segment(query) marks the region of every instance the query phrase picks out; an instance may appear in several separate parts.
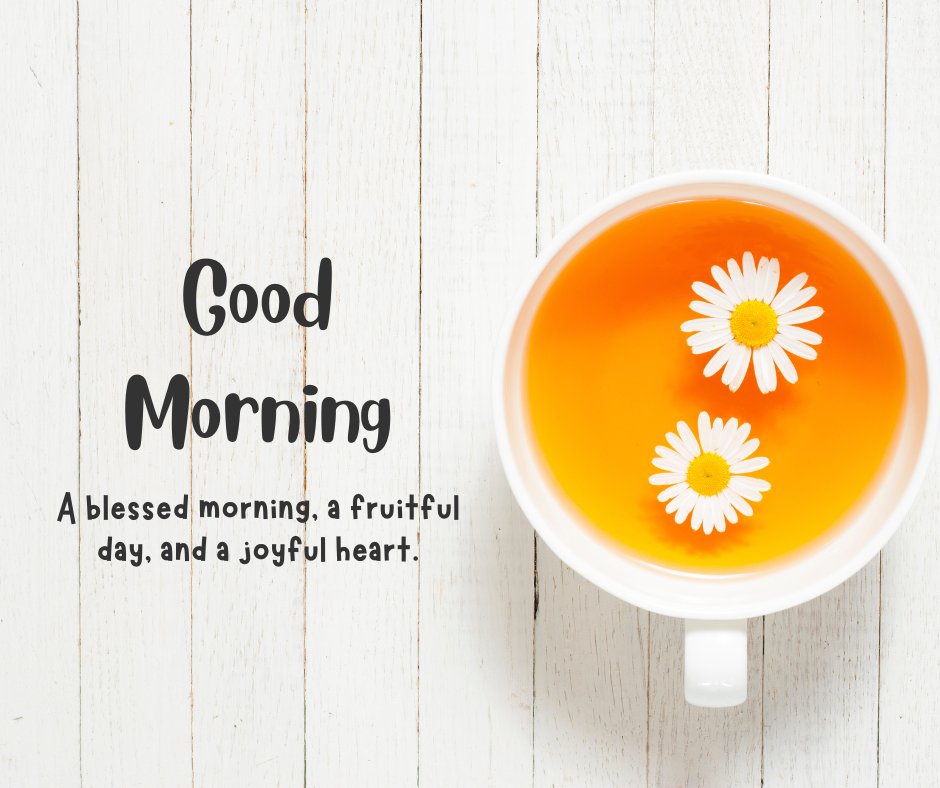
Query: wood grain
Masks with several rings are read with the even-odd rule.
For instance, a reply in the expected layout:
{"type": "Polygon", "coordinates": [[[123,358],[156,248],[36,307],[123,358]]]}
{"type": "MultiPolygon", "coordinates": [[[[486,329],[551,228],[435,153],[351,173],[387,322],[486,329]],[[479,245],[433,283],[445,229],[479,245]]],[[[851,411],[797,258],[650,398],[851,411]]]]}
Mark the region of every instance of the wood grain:
{"type": "MultiPolygon", "coordinates": [[[[197,1],[192,10],[192,260],[211,256],[226,265],[230,288],[243,281],[260,290],[275,281],[294,294],[304,291],[304,74],[304,3],[220,6],[197,1]]],[[[245,542],[283,542],[304,531],[295,520],[195,519],[194,536],[227,541],[235,553],[229,563],[210,561],[193,567],[193,726],[194,780],[197,785],[298,785],[304,781],[304,620],[303,565],[236,564],[245,542]]],[[[301,402],[304,382],[304,331],[292,320],[274,324],[259,318],[243,326],[230,322],[214,337],[192,336],[193,396],[221,401],[229,392],[301,402]]],[[[216,500],[286,499],[296,501],[304,497],[304,443],[288,443],[285,423],[279,423],[273,442],[263,442],[256,417],[245,416],[237,441],[193,439],[193,495],[216,500]]]]}
{"type": "Polygon", "coordinates": [[[0,522],[5,543],[0,555],[0,639],[4,647],[4,669],[0,676],[0,784],[78,786],[80,778],[79,583],[78,560],[79,528],[68,521],[55,522],[65,491],[78,495],[77,179],[76,8],[51,1],[26,6],[0,5],[0,26],[5,41],[0,50],[0,93],[5,99],[0,118],[0,264],[5,275],[0,327],[3,339],[0,438],[0,468],[6,491],[0,522]]]}
{"type": "Polygon", "coordinates": [[[420,782],[424,785],[527,785],[532,779],[533,535],[513,502],[499,464],[491,425],[490,386],[496,335],[519,275],[533,260],[535,216],[536,7],[534,2],[463,4],[429,0],[423,4],[422,157],[422,396],[421,449],[422,489],[444,496],[458,491],[465,503],[459,523],[422,528],[420,571],[420,782]]]}
{"type": "MultiPolygon", "coordinates": [[[[653,8],[650,2],[569,3],[544,1],[539,5],[538,242],[544,245],[564,225],[604,196],[650,174],[652,153],[653,8]]],[[[647,707],[648,613],[611,597],[569,569],[540,541],[537,547],[538,609],[535,646],[535,785],[638,785],[646,783],[647,707]]]]}
{"type": "MultiPolygon", "coordinates": [[[[932,784],[940,770],[940,753],[937,749],[934,723],[940,689],[940,629],[936,614],[940,601],[940,587],[936,581],[940,557],[937,535],[937,513],[940,508],[940,476],[935,459],[912,513],[882,553],[878,768],[880,785],[886,788],[932,784]]],[[[911,276],[924,305],[935,337],[940,336],[940,315],[935,307],[940,297],[940,279],[936,256],[940,234],[938,219],[940,155],[935,136],[940,118],[940,57],[933,32],[940,30],[940,7],[930,2],[894,0],[888,5],[885,218],[885,238],[911,276]]]]}
{"type": "MultiPolygon", "coordinates": [[[[139,452],[130,451],[122,415],[126,383],[131,374],[141,373],[161,392],[171,376],[188,368],[188,332],[179,307],[179,289],[189,254],[188,5],[181,3],[145,10],[110,1],[83,2],[79,16],[80,295],[81,421],[81,492],[99,499],[106,493],[114,500],[142,499],[177,501],[189,489],[189,454],[173,449],[166,432],[146,432],[139,452]]],[[[166,786],[190,784],[190,574],[188,565],[107,563],[98,558],[98,547],[109,538],[143,543],[154,557],[162,540],[189,540],[188,521],[140,522],[81,519],[81,678],[82,782],[86,785],[146,785],[158,773],[166,786]]]]}
{"type": "MultiPolygon", "coordinates": [[[[356,492],[376,501],[392,503],[418,491],[419,377],[420,4],[412,0],[394,3],[316,3],[309,10],[307,52],[308,120],[307,208],[308,284],[315,282],[320,257],[329,254],[334,266],[334,299],[329,330],[307,332],[307,380],[326,392],[358,402],[387,396],[392,406],[389,444],[377,454],[367,454],[360,445],[310,444],[307,459],[307,489],[322,514],[307,538],[342,536],[345,542],[397,542],[405,534],[417,552],[418,521],[352,521],[347,506],[356,492]],[[346,510],[340,522],[324,519],[325,502],[337,498],[346,510]]],[[[416,551],[405,563],[311,564],[307,570],[307,785],[416,785],[418,762],[418,568],[416,551]]],[[[454,523],[431,521],[422,527],[449,531],[454,523]]]]}
{"type": "MultiPolygon", "coordinates": [[[[880,2],[799,3],[772,4],[769,172],[797,181],[834,198],[880,233],[883,225],[884,127],[884,17],[880,2]]],[[[766,618],[764,685],[764,785],[876,785],[877,777],[879,607],[879,566],[877,560],[841,586],[818,600],[766,618]]]]}

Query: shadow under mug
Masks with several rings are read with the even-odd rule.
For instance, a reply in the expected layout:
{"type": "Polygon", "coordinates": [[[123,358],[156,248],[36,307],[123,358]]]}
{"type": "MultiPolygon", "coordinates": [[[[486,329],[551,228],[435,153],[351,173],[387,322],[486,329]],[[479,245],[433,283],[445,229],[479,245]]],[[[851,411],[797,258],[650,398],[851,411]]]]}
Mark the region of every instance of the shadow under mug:
{"type": "Polygon", "coordinates": [[[498,348],[495,379],[495,424],[499,451],[510,486],[522,509],[545,543],[576,572],[618,598],[654,612],[685,619],[685,695],[690,704],[717,707],[743,703],[747,690],[746,619],[776,612],[813,599],[845,581],[874,557],[900,524],[925,476],[937,423],[935,359],[926,321],[903,269],[877,236],[860,221],[834,203],[805,188],[766,175],[729,171],[698,171],[655,178],[615,194],[568,225],[539,256],[512,309],[498,348]],[[580,249],[597,236],[629,215],[666,203],[702,198],[726,198],[758,202],[781,209],[815,224],[850,252],[876,284],[892,313],[902,342],[907,378],[905,400],[892,445],[875,481],[827,539],[795,557],[749,573],[718,575],[693,575],[659,567],[618,550],[598,535],[552,480],[534,440],[528,415],[524,381],[527,339],[534,316],[551,283],[580,249]]]}

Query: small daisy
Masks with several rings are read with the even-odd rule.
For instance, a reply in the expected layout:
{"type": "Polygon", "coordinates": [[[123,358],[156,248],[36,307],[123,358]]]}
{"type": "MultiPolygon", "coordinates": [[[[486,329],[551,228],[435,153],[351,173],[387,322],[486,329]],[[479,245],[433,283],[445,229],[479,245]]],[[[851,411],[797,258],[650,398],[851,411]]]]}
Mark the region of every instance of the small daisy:
{"type": "Polygon", "coordinates": [[[762,258],[756,267],[752,253],[744,252],[741,269],[733,258],[728,261],[727,272],[719,266],[712,266],[711,272],[719,289],[698,280],[691,287],[705,301],[691,301],[691,310],[704,316],[681,324],[681,330],[692,334],[687,341],[695,355],[716,351],[704,368],[704,375],[709,378],[724,367],[721,380],[733,393],[741,386],[752,359],[758,388],[765,394],[777,388],[777,368],[788,382],[795,383],[799,376],[788,353],[811,361],[818,356],[813,346],[822,343],[821,335],[798,326],[822,316],[824,310],[818,306],[804,306],[816,293],[815,287],[804,287],[809,275],[801,272],[778,291],[780,268],[778,260],[762,258]]]}
{"type": "Polygon", "coordinates": [[[725,532],[727,522],[736,523],[740,514],[748,516],[754,514],[749,502],[759,502],[771,485],[767,481],[746,475],[769,466],[767,457],[750,457],[760,444],[757,439],[749,439],[750,423],[739,424],[736,417],[724,422],[719,417],[713,421],[705,411],[698,416],[698,439],[684,420],[677,423],[677,433],[667,433],[666,439],[672,448],[657,446],[652,464],[663,471],[648,477],[651,485],[667,487],[656,496],[659,501],[667,503],[665,510],[669,515],[675,513],[675,522],[682,525],[691,513],[691,528],[709,534],[714,530],[725,532]]]}

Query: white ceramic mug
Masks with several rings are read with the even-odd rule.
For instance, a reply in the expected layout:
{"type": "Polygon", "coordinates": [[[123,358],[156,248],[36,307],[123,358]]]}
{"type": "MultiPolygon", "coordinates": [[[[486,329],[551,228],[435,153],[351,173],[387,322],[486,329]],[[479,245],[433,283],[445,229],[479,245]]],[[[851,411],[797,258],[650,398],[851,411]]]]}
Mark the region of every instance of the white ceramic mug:
{"type": "Polygon", "coordinates": [[[926,322],[904,271],[882,241],[854,216],[814,192],[782,180],[763,175],[729,171],[700,171],[655,178],[613,195],[574,221],[542,252],[514,304],[498,349],[495,383],[495,420],[499,450],[510,485],[524,512],[547,545],[573,569],[614,596],[654,612],[685,619],[685,692],[688,702],[703,706],[730,706],[743,702],[747,694],[746,620],[806,602],[837,586],[868,563],[885,544],[909,509],[926,472],[936,427],[935,360],[926,322]],[[604,542],[550,480],[533,439],[524,393],[524,363],[529,330],[539,304],[553,280],[586,243],[628,216],[666,202],[716,197],[762,202],[808,220],[843,245],[866,270],[887,302],[899,330],[907,369],[907,393],[896,435],[882,471],[831,538],[798,557],[752,573],[707,576],[678,573],[631,557],[604,542]]]}

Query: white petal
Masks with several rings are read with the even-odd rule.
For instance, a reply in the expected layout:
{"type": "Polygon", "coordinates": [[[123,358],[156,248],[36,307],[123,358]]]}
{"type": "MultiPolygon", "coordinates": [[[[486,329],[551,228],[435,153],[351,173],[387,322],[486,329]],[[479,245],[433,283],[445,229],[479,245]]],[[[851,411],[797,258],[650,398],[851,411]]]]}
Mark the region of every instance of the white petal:
{"type": "Polygon", "coordinates": [[[771,484],[765,480],[748,476],[731,476],[738,481],[736,483],[739,488],[753,491],[758,493],[767,491],[771,489],[771,484]]]}
{"type": "Polygon", "coordinates": [[[685,480],[685,474],[676,472],[666,472],[662,473],[654,474],[648,478],[651,485],[658,486],[666,486],[679,483],[685,480]]]}
{"type": "Polygon", "coordinates": [[[749,347],[736,343],[736,348],[734,356],[731,361],[726,367],[722,377],[722,382],[729,387],[731,392],[736,392],[740,387],[745,377],[751,362],[752,352],[749,347]]]}
{"type": "Polygon", "coordinates": [[[726,459],[739,451],[744,444],[750,432],[751,425],[746,422],[739,426],[729,446],[722,455],[726,459]]]}
{"type": "Polygon", "coordinates": [[[746,300],[755,298],[757,294],[757,274],[753,255],[750,251],[743,253],[742,260],[742,269],[744,281],[743,293],[746,300]]]}
{"type": "Polygon", "coordinates": [[[729,320],[722,318],[706,317],[693,319],[683,322],[680,326],[680,330],[684,332],[707,332],[729,328],[729,320]]]}
{"type": "Polygon", "coordinates": [[[691,347],[694,354],[701,354],[714,350],[733,339],[731,332],[727,329],[723,331],[702,332],[690,336],[687,340],[687,344],[691,347]]]}
{"type": "Polygon", "coordinates": [[[697,300],[690,303],[690,310],[709,317],[729,319],[732,311],[704,301],[697,300]]]}
{"type": "Polygon", "coordinates": [[[770,460],[765,457],[753,457],[731,465],[730,469],[732,474],[745,474],[760,470],[766,467],[770,464],[770,460]]]}
{"type": "MultiPolygon", "coordinates": [[[[674,502],[677,496],[689,487],[688,482],[681,482],[663,490],[657,495],[657,499],[661,502],[665,502],[667,501],[674,502]]],[[[667,512],[671,511],[667,506],[667,512]]]]}
{"type": "Polygon", "coordinates": [[[773,308],[779,313],[785,313],[796,309],[809,301],[817,292],[815,287],[810,287],[795,291],[785,299],[776,297],[772,303],[773,308]]]}
{"type": "Polygon", "coordinates": [[[762,493],[748,486],[742,485],[741,480],[747,478],[740,476],[732,476],[729,482],[729,489],[746,499],[750,501],[757,502],[762,501],[762,493]]]}
{"type": "Polygon", "coordinates": [[[678,502],[675,518],[676,524],[681,524],[685,522],[699,497],[697,493],[690,488],[682,493],[674,501],[678,502]]]}
{"type": "Polygon", "coordinates": [[[701,528],[703,521],[703,517],[705,506],[703,497],[698,496],[692,510],[692,515],[691,526],[693,530],[697,531],[701,528]]]}
{"type": "Polygon", "coordinates": [[[738,431],[738,422],[736,418],[731,418],[724,426],[721,437],[718,441],[716,451],[719,455],[724,456],[738,431]]]}
{"type": "Polygon", "coordinates": [[[808,306],[797,310],[778,315],[778,325],[793,325],[811,321],[816,319],[824,314],[824,310],[818,306],[808,306]]]}
{"type": "Polygon", "coordinates": [[[743,362],[733,378],[729,383],[729,387],[730,391],[735,392],[739,390],[744,381],[747,374],[752,365],[753,352],[751,348],[746,348],[746,353],[743,358],[743,362]]]}
{"type": "Polygon", "coordinates": [[[736,510],[745,516],[750,516],[754,513],[751,505],[738,494],[729,487],[725,489],[722,493],[736,510]]]}
{"type": "MultiPolygon", "coordinates": [[[[718,514],[715,521],[715,530],[720,533],[724,533],[726,529],[726,523],[723,511],[719,510],[718,514]]],[[[719,505],[720,508],[720,502],[719,505]]]]}
{"type": "Polygon", "coordinates": [[[730,450],[723,458],[731,465],[738,463],[747,458],[756,451],[760,444],[759,439],[753,438],[730,450]]]}
{"type": "Polygon", "coordinates": [[[768,304],[773,300],[776,293],[779,282],[779,276],[780,270],[779,261],[775,258],[768,260],[764,258],[761,263],[765,268],[763,283],[761,292],[759,298],[763,301],[768,304]]]}
{"type": "Polygon", "coordinates": [[[747,376],[747,372],[751,365],[751,358],[754,354],[749,347],[743,347],[744,352],[740,357],[740,359],[734,371],[734,375],[729,376],[728,384],[728,388],[733,392],[738,390],[744,382],[744,378],[747,376]]]}
{"type": "Polygon", "coordinates": [[[693,458],[697,456],[701,453],[701,449],[690,427],[684,421],[680,421],[677,425],[678,433],[691,454],[693,458]]]}
{"type": "Polygon", "coordinates": [[[790,338],[795,339],[810,345],[817,345],[822,343],[822,335],[795,325],[781,325],[778,332],[790,338]]]}
{"type": "Polygon", "coordinates": [[[797,372],[793,363],[789,357],[779,344],[774,339],[769,346],[773,360],[785,380],[792,384],[798,381],[798,377],[797,372]]]}
{"type": "Polygon", "coordinates": [[[754,297],[758,300],[762,300],[767,278],[769,260],[765,257],[761,257],[757,266],[757,274],[755,282],[755,293],[754,297]]]}
{"type": "Polygon", "coordinates": [[[674,433],[670,432],[665,437],[674,450],[687,461],[690,462],[695,456],[690,449],[679,436],[674,433]]]}
{"type": "Polygon", "coordinates": [[[709,535],[713,529],[713,523],[711,517],[711,510],[707,499],[703,499],[702,518],[702,529],[704,534],[709,535]]]}
{"type": "Polygon", "coordinates": [[[747,347],[734,340],[730,344],[729,342],[731,355],[722,375],[722,382],[727,385],[728,380],[736,369],[738,364],[743,363],[748,351],[747,347]]]}
{"type": "Polygon", "coordinates": [[[777,384],[776,373],[772,358],[767,345],[754,350],[753,357],[755,373],[756,378],[760,391],[765,394],[775,390],[777,384]]]}
{"type": "Polygon", "coordinates": [[[728,310],[732,310],[735,305],[723,292],[712,286],[702,282],[694,282],[692,288],[695,293],[705,300],[728,310]]]}
{"type": "Polygon", "coordinates": [[[716,496],[711,496],[709,500],[712,523],[715,529],[720,532],[724,532],[725,528],[724,516],[722,511],[720,499],[716,496]]]}
{"type": "Polygon", "coordinates": [[[712,504],[713,500],[710,496],[703,498],[703,507],[702,516],[703,532],[707,535],[711,533],[714,528],[714,513],[712,504]]]}
{"type": "Polygon", "coordinates": [[[774,340],[787,352],[802,358],[810,360],[817,358],[817,353],[815,349],[798,340],[792,338],[783,334],[778,334],[774,340]]]}
{"type": "Polygon", "coordinates": [[[728,270],[729,276],[739,296],[741,301],[746,300],[744,286],[745,284],[743,275],[736,260],[732,258],[728,260],[728,270]]]}
{"type": "Polygon", "coordinates": [[[686,338],[686,343],[691,347],[695,347],[702,344],[706,344],[710,341],[719,337],[730,336],[730,331],[728,331],[727,326],[723,326],[716,329],[704,330],[697,331],[690,336],[686,338]]]}
{"type": "Polygon", "coordinates": [[[703,411],[699,413],[697,425],[699,439],[703,452],[709,452],[713,451],[713,445],[711,435],[711,421],[707,412],[703,411]]]}
{"type": "Polygon", "coordinates": [[[710,343],[707,345],[701,345],[691,349],[694,355],[703,355],[715,351],[716,349],[731,341],[726,339],[725,341],[715,346],[715,343],[710,343]]]}
{"type": "Polygon", "coordinates": [[[704,368],[703,373],[705,377],[710,377],[717,373],[720,369],[726,365],[733,355],[736,347],[736,343],[728,342],[718,349],[718,351],[713,355],[704,368]]]}
{"type": "Polygon", "coordinates": [[[657,455],[664,458],[683,459],[680,453],[670,448],[661,445],[657,445],[654,450],[657,455]]]}
{"type": "Polygon", "coordinates": [[[809,276],[805,273],[801,273],[789,281],[778,293],[771,303],[771,306],[779,313],[782,309],[781,305],[797,293],[805,284],[809,276]]]}
{"type": "Polygon", "coordinates": [[[736,303],[744,300],[741,296],[728,274],[719,266],[716,265],[711,268],[712,275],[722,291],[726,294],[731,301],[736,303]]]}
{"type": "Polygon", "coordinates": [[[725,489],[718,495],[722,508],[722,512],[725,519],[732,524],[737,523],[738,519],[737,513],[732,504],[729,495],[729,490],[725,489]]]}
{"type": "Polygon", "coordinates": [[[675,458],[657,457],[652,460],[652,463],[655,467],[665,471],[677,473],[687,473],[689,462],[677,456],[675,458]]]}

